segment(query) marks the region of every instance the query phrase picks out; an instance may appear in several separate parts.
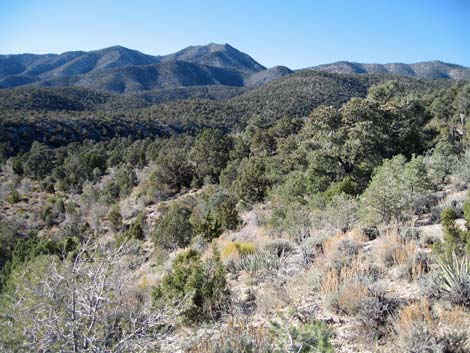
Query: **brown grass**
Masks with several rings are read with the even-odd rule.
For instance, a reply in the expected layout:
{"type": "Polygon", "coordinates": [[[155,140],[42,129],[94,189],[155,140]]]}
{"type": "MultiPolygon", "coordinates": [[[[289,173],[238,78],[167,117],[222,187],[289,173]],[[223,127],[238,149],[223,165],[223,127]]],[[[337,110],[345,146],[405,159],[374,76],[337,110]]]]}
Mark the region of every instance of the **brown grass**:
{"type": "Polygon", "coordinates": [[[394,322],[395,338],[401,349],[408,351],[415,351],[415,348],[421,346],[432,346],[439,347],[440,351],[453,352],[470,352],[470,336],[469,332],[470,322],[470,313],[461,307],[454,307],[450,309],[437,306],[433,308],[427,298],[422,300],[408,305],[402,308],[394,322]]]}
{"type": "Polygon", "coordinates": [[[235,352],[250,352],[267,353],[272,352],[272,344],[273,338],[271,332],[267,329],[265,327],[252,325],[243,320],[237,319],[239,320],[230,320],[220,333],[221,334],[215,335],[211,334],[204,337],[186,352],[191,353],[206,353],[235,352]]]}
{"type": "Polygon", "coordinates": [[[338,311],[350,314],[356,313],[364,299],[370,295],[369,289],[365,282],[368,270],[363,263],[356,259],[351,266],[342,268],[340,272],[333,270],[328,271],[325,275],[320,285],[320,292],[329,305],[338,311]]]}

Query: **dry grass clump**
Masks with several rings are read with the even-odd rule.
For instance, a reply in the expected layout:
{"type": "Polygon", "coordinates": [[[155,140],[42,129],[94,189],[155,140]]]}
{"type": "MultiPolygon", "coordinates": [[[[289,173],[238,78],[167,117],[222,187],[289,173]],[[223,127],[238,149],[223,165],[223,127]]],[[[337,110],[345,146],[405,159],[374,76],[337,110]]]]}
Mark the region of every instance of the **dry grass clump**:
{"type": "Polygon", "coordinates": [[[401,273],[410,280],[418,279],[424,274],[429,272],[431,261],[427,253],[420,251],[415,241],[413,240],[409,242],[405,241],[398,233],[392,232],[379,239],[374,249],[374,256],[381,269],[385,271],[394,267],[399,267],[402,271],[401,273]]]}
{"type": "Polygon", "coordinates": [[[322,247],[324,256],[327,257],[334,256],[344,243],[345,241],[349,241],[351,244],[364,245],[368,240],[364,233],[358,230],[353,230],[347,233],[338,233],[322,242],[322,247]]]}
{"type": "Polygon", "coordinates": [[[363,301],[369,296],[369,287],[370,279],[368,275],[368,267],[356,259],[351,266],[344,267],[339,271],[332,269],[325,274],[320,286],[320,292],[330,307],[337,311],[352,315],[356,314],[359,310],[363,301]]]}
{"type": "Polygon", "coordinates": [[[433,308],[428,300],[424,299],[418,302],[412,303],[402,308],[394,322],[395,337],[399,347],[396,351],[419,352],[445,352],[466,353],[470,352],[470,335],[469,331],[470,323],[470,314],[461,307],[456,306],[451,309],[446,309],[439,307],[433,308]]]}
{"type": "Polygon", "coordinates": [[[187,351],[189,353],[268,353],[273,352],[273,337],[271,332],[267,328],[252,325],[242,320],[230,320],[220,333],[219,335],[209,335],[205,337],[187,351]]]}
{"type": "Polygon", "coordinates": [[[351,266],[354,259],[360,256],[363,251],[363,247],[367,241],[366,235],[359,231],[354,230],[345,234],[340,233],[323,241],[322,246],[323,255],[321,262],[327,270],[340,271],[343,267],[347,267],[351,266]]]}

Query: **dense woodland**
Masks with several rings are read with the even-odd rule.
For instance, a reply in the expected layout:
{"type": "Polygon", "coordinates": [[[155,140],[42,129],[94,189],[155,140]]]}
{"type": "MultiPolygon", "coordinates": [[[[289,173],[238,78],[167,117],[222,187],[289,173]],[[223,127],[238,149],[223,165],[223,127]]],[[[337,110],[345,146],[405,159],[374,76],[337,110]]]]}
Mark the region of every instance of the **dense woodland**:
{"type": "Polygon", "coordinates": [[[119,95],[76,88],[18,88],[0,91],[0,183],[0,352],[262,352],[470,352],[470,134],[470,82],[416,79],[383,75],[343,75],[304,70],[252,89],[215,88],[211,90],[157,91],[119,95]]]}

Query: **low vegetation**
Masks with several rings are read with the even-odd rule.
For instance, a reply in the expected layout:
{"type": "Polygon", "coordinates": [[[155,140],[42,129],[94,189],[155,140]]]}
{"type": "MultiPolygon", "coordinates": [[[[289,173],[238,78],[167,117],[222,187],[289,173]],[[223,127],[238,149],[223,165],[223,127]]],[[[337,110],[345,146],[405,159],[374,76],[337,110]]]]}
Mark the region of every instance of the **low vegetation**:
{"type": "Polygon", "coordinates": [[[75,89],[58,92],[23,88],[39,106],[9,101],[11,93],[0,93],[2,124],[0,156],[0,351],[11,352],[235,352],[388,352],[469,352],[470,286],[469,106],[469,83],[431,81],[375,75],[340,75],[303,71],[225,100],[190,100],[160,104],[126,105],[139,99],[107,94],[77,94],[75,89]]]}

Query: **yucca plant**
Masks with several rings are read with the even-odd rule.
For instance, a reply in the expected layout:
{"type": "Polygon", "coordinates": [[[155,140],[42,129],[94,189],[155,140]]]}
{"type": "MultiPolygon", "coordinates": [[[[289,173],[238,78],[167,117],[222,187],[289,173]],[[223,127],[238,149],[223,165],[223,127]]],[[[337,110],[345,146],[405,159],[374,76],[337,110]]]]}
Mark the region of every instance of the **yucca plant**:
{"type": "Polygon", "coordinates": [[[444,260],[439,258],[435,258],[440,268],[442,281],[441,288],[447,295],[450,301],[455,304],[470,307],[470,258],[467,256],[460,257],[453,253],[451,259],[444,260]]]}

